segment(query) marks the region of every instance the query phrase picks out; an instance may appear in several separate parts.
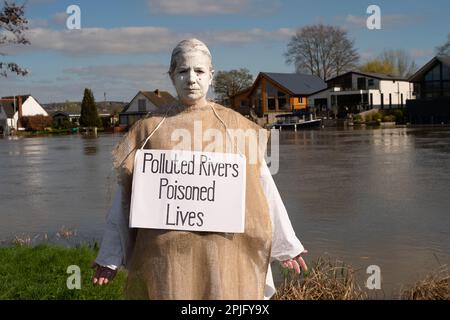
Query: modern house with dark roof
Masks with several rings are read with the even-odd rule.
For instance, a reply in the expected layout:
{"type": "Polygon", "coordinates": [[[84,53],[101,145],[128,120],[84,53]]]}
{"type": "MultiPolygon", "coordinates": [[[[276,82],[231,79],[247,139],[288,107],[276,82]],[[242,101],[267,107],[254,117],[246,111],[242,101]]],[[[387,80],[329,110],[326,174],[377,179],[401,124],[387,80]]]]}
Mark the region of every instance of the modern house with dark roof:
{"type": "Polygon", "coordinates": [[[407,114],[411,123],[422,124],[439,124],[441,123],[450,124],[450,57],[442,56],[436,56],[408,79],[414,84],[414,90],[416,94],[416,100],[407,101],[407,114]]]}
{"type": "Polygon", "coordinates": [[[136,121],[149,115],[153,112],[174,104],[176,100],[170,93],[156,89],[155,91],[139,91],[136,95],[124,109],[119,115],[119,123],[121,127],[129,127],[133,125],[136,121]]]}
{"type": "Polygon", "coordinates": [[[372,109],[381,109],[404,108],[408,99],[414,99],[413,90],[413,86],[407,79],[395,76],[382,74],[356,71],[352,71],[327,80],[327,88],[317,92],[310,96],[309,102],[308,106],[319,111],[331,111],[336,115],[345,115],[348,113],[357,113],[372,109]]]}
{"type": "Polygon", "coordinates": [[[275,73],[261,72],[259,74],[251,87],[236,94],[231,100],[231,105],[233,109],[245,114],[245,110],[253,110],[257,116],[264,119],[261,124],[273,123],[277,114],[288,113],[306,108],[308,103],[308,97],[313,93],[326,88],[326,84],[323,80],[316,76],[296,73],[275,73]]]}

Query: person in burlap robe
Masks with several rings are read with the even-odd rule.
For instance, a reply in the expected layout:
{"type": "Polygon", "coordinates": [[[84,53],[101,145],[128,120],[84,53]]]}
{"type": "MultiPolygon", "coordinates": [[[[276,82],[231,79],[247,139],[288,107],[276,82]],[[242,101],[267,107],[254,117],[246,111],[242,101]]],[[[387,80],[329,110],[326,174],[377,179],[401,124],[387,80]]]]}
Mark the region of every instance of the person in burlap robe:
{"type": "Polygon", "coordinates": [[[210,51],[204,43],[196,39],[181,41],[173,50],[169,74],[178,94],[178,102],[166,106],[148,117],[137,122],[124,137],[113,152],[114,166],[117,170],[119,187],[109,213],[100,251],[94,263],[95,272],[93,284],[105,285],[114,278],[118,266],[123,265],[129,271],[124,295],[129,299],[266,299],[275,293],[270,264],[273,259],[279,260],[286,267],[299,272],[307,267],[301,255],[307,252],[295,235],[280,196],[263,157],[267,141],[245,141],[243,151],[235,144],[231,151],[226,144],[231,139],[226,130],[251,130],[258,136],[258,131],[264,129],[232,110],[207,100],[207,93],[214,74],[210,51]],[[222,142],[214,145],[214,152],[229,152],[246,154],[245,233],[201,232],[128,228],[135,151],[143,145],[148,149],[204,151],[210,141],[204,141],[204,133],[212,129],[221,132],[222,142]],[[174,130],[181,130],[191,138],[187,144],[173,139],[174,130]],[[201,136],[196,135],[199,124],[201,128],[201,136]],[[253,155],[256,147],[258,157],[253,155]]]}

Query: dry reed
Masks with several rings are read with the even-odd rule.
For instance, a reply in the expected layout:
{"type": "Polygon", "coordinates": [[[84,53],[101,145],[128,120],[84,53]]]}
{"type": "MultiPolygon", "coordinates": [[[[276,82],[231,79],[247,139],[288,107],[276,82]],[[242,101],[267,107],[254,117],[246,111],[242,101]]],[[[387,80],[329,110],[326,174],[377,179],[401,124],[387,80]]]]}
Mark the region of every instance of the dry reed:
{"type": "Polygon", "coordinates": [[[427,275],[424,280],[418,281],[412,286],[404,290],[401,295],[401,298],[405,300],[450,300],[450,267],[444,265],[435,271],[427,275]]]}
{"type": "Polygon", "coordinates": [[[279,287],[273,298],[275,300],[360,300],[367,299],[367,295],[355,281],[355,271],[349,266],[337,261],[333,263],[323,258],[319,258],[310,271],[301,277],[285,275],[285,283],[279,287]]]}

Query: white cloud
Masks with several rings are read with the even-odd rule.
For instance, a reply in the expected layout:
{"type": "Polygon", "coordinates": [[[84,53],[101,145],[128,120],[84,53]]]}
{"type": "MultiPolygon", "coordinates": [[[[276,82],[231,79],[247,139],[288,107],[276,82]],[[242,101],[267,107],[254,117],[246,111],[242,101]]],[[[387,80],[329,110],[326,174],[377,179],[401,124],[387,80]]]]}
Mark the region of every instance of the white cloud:
{"type": "Polygon", "coordinates": [[[26,5],[32,6],[36,5],[40,5],[53,3],[57,0],[27,0],[26,3],[26,5]]]}
{"type": "Polygon", "coordinates": [[[40,28],[47,27],[48,25],[48,21],[45,19],[29,19],[28,22],[28,27],[31,28],[40,28]]]}
{"type": "Polygon", "coordinates": [[[366,23],[367,17],[355,16],[351,15],[347,15],[347,17],[345,17],[344,21],[349,24],[352,25],[360,27],[366,27],[366,23]]]}
{"type": "Polygon", "coordinates": [[[159,13],[171,15],[199,15],[222,14],[236,14],[248,9],[250,0],[185,0],[181,1],[177,0],[148,0],[148,4],[152,13],[159,14],[159,13]]]}
{"type": "Polygon", "coordinates": [[[144,90],[148,90],[152,87],[158,88],[166,90],[170,89],[172,86],[167,73],[169,67],[164,65],[152,64],[124,64],[120,65],[102,65],[63,69],[64,76],[80,79],[76,81],[97,81],[101,83],[117,84],[129,86],[144,90]]]}
{"type": "Polygon", "coordinates": [[[94,94],[97,99],[103,99],[103,93],[105,92],[108,100],[129,101],[140,90],[145,90],[152,91],[158,89],[168,91],[175,96],[175,92],[167,74],[168,66],[152,64],[122,64],[120,65],[104,65],[73,68],[64,69],[60,75],[56,77],[54,81],[46,80],[42,81],[35,77],[31,76],[21,79],[8,78],[0,89],[0,93],[4,95],[23,93],[31,93],[43,103],[63,101],[69,100],[74,101],[81,101],[84,88],[91,88],[94,94]]]}
{"type": "Polygon", "coordinates": [[[208,43],[218,43],[237,44],[241,44],[259,42],[271,40],[277,40],[288,39],[295,34],[295,30],[287,28],[281,28],[273,31],[269,31],[258,28],[247,30],[227,30],[207,32],[203,33],[203,37],[208,40],[208,43]]]}
{"type": "Polygon", "coordinates": [[[292,29],[284,28],[269,31],[257,28],[245,30],[219,30],[194,33],[178,33],[166,28],[156,27],[125,27],[112,29],[98,28],[83,28],[79,30],[54,30],[46,28],[35,28],[28,31],[27,36],[32,45],[27,46],[13,46],[4,49],[9,53],[20,53],[32,51],[45,50],[79,56],[103,54],[129,54],[170,52],[179,40],[195,37],[204,41],[209,45],[232,44],[246,44],[258,42],[279,41],[285,41],[296,32],[292,29]]]}
{"type": "Polygon", "coordinates": [[[66,21],[67,21],[68,15],[66,12],[58,12],[52,16],[52,21],[59,25],[65,25],[66,21]]]}
{"type": "Polygon", "coordinates": [[[262,15],[273,14],[280,6],[280,0],[195,0],[147,0],[147,1],[151,14],[182,15],[198,16],[211,15],[226,15],[235,14],[262,15]]]}
{"type": "Polygon", "coordinates": [[[434,52],[435,52],[434,49],[428,48],[416,48],[408,50],[412,57],[416,59],[416,58],[420,58],[433,56],[434,52]]]}
{"type": "Polygon", "coordinates": [[[76,55],[103,54],[155,53],[165,51],[174,43],[172,39],[176,36],[169,29],[153,27],[131,27],[127,28],[106,29],[102,28],[84,28],[80,30],[55,30],[39,28],[31,29],[26,33],[31,43],[31,50],[37,50],[41,49],[61,52],[76,55]]]}
{"type": "MultiPolygon", "coordinates": [[[[398,14],[396,15],[385,15],[381,14],[381,25],[382,29],[388,28],[399,26],[408,26],[417,24],[422,23],[425,19],[424,17],[398,14]]],[[[366,28],[367,24],[366,23],[370,15],[364,16],[360,16],[348,15],[345,17],[337,17],[337,20],[341,22],[350,27],[355,26],[359,27],[366,28]]]]}

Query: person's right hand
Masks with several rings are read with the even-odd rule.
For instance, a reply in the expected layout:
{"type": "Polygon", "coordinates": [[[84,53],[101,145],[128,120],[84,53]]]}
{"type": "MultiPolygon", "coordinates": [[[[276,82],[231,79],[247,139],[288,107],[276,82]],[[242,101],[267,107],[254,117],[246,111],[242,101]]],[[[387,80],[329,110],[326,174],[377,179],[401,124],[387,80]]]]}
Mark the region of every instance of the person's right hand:
{"type": "Polygon", "coordinates": [[[95,285],[105,285],[109,283],[109,281],[113,280],[117,273],[117,268],[116,270],[106,267],[100,265],[95,262],[92,264],[92,268],[96,269],[95,274],[92,279],[92,283],[95,285]]]}

